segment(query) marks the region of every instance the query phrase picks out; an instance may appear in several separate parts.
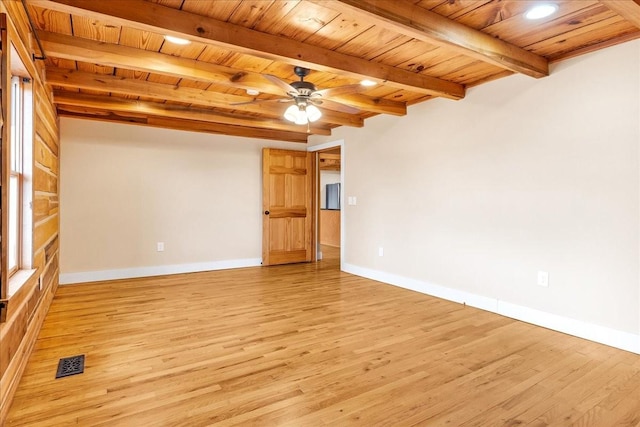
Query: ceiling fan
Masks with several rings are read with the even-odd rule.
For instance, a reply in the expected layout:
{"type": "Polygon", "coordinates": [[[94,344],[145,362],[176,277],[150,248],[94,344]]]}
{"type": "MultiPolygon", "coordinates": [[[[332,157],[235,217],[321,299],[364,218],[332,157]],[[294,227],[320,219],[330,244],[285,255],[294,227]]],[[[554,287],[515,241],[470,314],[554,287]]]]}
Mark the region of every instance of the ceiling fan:
{"type": "Polygon", "coordinates": [[[232,104],[236,105],[271,102],[284,103],[294,102],[284,113],[285,119],[300,125],[307,125],[318,120],[322,114],[318,106],[323,105],[333,110],[344,112],[350,114],[355,114],[361,111],[360,109],[329,99],[332,96],[358,92],[367,88],[361,84],[354,84],[319,90],[313,83],[303,80],[311,71],[307,68],[295,66],[293,71],[301,80],[289,83],[273,75],[267,74],[263,76],[286,92],[287,97],[267,100],[255,100],[247,102],[232,104]]]}

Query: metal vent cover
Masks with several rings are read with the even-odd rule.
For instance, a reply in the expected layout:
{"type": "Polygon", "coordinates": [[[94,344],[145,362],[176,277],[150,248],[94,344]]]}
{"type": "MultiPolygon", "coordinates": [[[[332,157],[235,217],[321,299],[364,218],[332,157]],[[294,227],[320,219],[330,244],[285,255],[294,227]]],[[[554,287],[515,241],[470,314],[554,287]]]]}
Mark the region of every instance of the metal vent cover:
{"type": "Polygon", "coordinates": [[[56,379],[59,378],[74,375],[83,373],[84,369],[85,355],[78,355],[59,359],[58,367],[56,374],[56,379]]]}

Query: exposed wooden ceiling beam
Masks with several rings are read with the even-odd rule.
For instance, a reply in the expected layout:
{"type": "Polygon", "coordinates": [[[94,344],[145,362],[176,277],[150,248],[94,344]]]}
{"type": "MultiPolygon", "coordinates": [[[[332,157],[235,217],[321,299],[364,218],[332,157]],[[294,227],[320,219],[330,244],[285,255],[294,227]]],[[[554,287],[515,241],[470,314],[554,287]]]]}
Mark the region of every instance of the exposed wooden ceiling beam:
{"type": "MultiPolygon", "coordinates": [[[[114,1],[74,0],[30,0],[31,4],[50,9],[78,15],[91,17],[162,34],[170,34],[241,51],[258,57],[300,65],[357,79],[367,78],[382,81],[389,86],[421,93],[455,99],[464,98],[465,90],[463,86],[455,83],[355,57],[290,39],[264,33],[199,15],[178,10],[142,0],[114,1]]],[[[325,1],[323,6],[329,5],[325,1]]]]}
{"type": "MultiPolygon", "coordinates": [[[[280,96],[284,96],[283,90],[270,82],[260,74],[200,61],[172,56],[156,52],[65,35],[47,32],[38,32],[45,52],[50,56],[132,70],[166,75],[217,84],[236,89],[256,89],[261,92],[280,96]]],[[[336,96],[331,99],[349,104],[353,102],[354,106],[367,111],[399,115],[406,114],[406,107],[392,101],[385,101],[357,94],[336,96]]]]}
{"type": "MultiPolygon", "coordinates": [[[[269,120],[236,116],[216,114],[210,111],[177,105],[163,104],[152,102],[137,101],[107,96],[91,95],[57,90],[54,94],[54,103],[59,104],[122,112],[135,115],[152,116],[167,118],[197,121],[240,126],[252,128],[258,128],[301,133],[306,131],[308,127],[269,120]]],[[[330,129],[313,124],[309,129],[310,134],[331,135],[330,129]]]]}
{"type": "Polygon", "coordinates": [[[599,1],[612,11],[618,14],[630,22],[637,27],[640,28],[640,0],[601,0],[599,1]]]}
{"type": "MultiPolygon", "coordinates": [[[[46,79],[49,84],[56,86],[122,94],[187,103],[204,106],[254,113],[274,118],[281,118],[284,111],[290,104],[265,105],[260,103],[240,105],[230,105],[236,103],[249,101],[253,98],[210,91],[151,82],[108,75],[101,75],[73,70],[66,70],[54,68],[46,68],[46,79]]],[[[360,116],[327,110],[321,107],[323,115],[319,122],[328,124],[362,127],[364,123],[360,116]]]]}
{"type": "Polygon", "coordinates": [[[290,142],[307,143],[307,134],[286,132],[263,129],[258,129],[229,125],[176,119],[152,117],[143,117],[120,115],[114,113],[101,110],[94,110],[87,108],[70,107],[62,105],[58,107],[58,115],[62,117],[67,117],[83,119],[139,125],[177,130],[236,136],[241,137],[265,139],[290,142]]]}
{"type": "Polygon", "coordinates": [[[418,6],[411,2],[404,0],[385,1],[371,0],[309,0],[324,7],[330,8],[346,15],[361,17],[372,23],[380,26],[432,44],[456,50],[460,53],[497,66],[537,78],[549,75],[548,61],[543,57],[464,25],[418,6]]]}
{"type": "Polygon", "coordinates": [[[145,72],[154,73],[223,85],[228,87],[244,89],[256,89],[261,92],[277,95],[282,95],[282,91],[258,73],[253,73],[205,62],[124,46],[56,33],[38,31],[43,48],[48,56],[71,60],[80,61],[107,66],[145,72]]]}
{"type": "Polygon", "coordinates": [[[359,94],[349,94],[345,95],[331,96],[329,99],[343,103],[360,109],[366,111],[383,114],[387,114],[399,116],[403,116],[407,114],[407,105],[403,102],[392,101],[387,99],[366,97],[359,94]]]}

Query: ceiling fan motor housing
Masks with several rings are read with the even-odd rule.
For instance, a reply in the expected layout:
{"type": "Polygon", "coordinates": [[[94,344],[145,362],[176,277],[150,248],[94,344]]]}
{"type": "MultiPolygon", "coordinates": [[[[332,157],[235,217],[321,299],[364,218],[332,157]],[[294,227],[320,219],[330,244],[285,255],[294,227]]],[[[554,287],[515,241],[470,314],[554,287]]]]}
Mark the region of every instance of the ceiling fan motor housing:
{"type": "Polygon", "coordinates": [[[306,96],[310,96],[316,89],[315,85],[309,82],[301,81],[295,81],[297,82],[292,82],[290,85],[296,89],[298,91],[299,95],[306,96]]]}
{"type": "Polygon", "coordinates": [[[295,66],[294,69],[294,73],[303,80],[310,72],[310,69],[303,67],[299,66],[295,66]]]}

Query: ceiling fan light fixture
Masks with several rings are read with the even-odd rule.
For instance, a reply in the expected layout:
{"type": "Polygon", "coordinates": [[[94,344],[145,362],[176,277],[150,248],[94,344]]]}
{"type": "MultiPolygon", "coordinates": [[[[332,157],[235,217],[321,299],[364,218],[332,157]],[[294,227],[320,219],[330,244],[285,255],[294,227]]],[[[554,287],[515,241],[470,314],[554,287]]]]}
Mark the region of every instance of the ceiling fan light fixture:
{"type": "Polygon", "coordinates": [[[302,125],[317,121],[322,115],[321,111],[315,106],[306,104],[302,101],[301,103],[289,106],[285,111],[284,116],[285,119],[295,123],[295,124],[302,125]]]}
{"type": "Polygon", "coordinates": [[[285,111],[284,115],[285,119],[286,119],[299,125],[303,125],[308,123],[307,115],[303,105],[290,105],[285,111]]]}
{"type": "Polygon", "coordinates": [[[544,18],[549,16],[553,14],[558,11],[558,5],[551,3],[543,3],[534,6],[526,11],[524,17],[529,20],[536,20],[544,18]]]}
{"type": "Polygon", "coordinates": [[[369,79],[363,79],[365,80],[361,80],[360,84],[363,86],[367,87],[371,87],[376,85],[378,84],[374,81],[369,79]]]}
{"type": "Polygon", "coordinates": [[[181,38],[169,35],[165,35],[164,37],[166,41],[179,45],[187,45],[191,43],[191,41],[186,39],[181,38]]]}
{"type": "Polygon", "coordinates": [[[308,119],[309,122],[314,122],[318,120],[322,115],[321,111],[314,105],[308,105],[305,110],[306,110],[306,115],[308,119]]]}
{"type": "Polygon", "coordinates": [[[309,122],[305,113],[304,115],[304,112],[301,112],[296,118],[294,124],[299,125],[305,125],[309,123],[309,122]]]}

